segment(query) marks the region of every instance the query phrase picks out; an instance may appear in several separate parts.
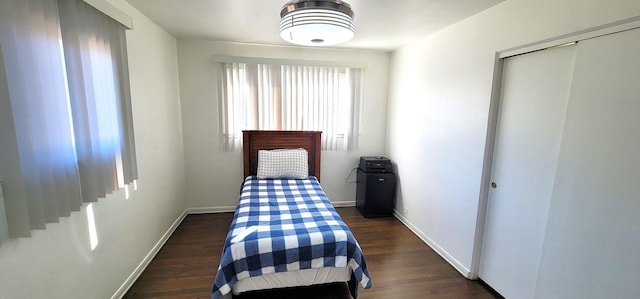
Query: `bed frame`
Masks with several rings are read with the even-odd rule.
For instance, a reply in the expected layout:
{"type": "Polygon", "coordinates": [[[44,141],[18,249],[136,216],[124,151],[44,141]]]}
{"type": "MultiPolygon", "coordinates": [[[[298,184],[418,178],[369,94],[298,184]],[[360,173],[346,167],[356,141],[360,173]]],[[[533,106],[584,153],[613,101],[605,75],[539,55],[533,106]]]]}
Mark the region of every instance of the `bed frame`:
{"type": "MultiPolygon", "coordinates": [[[[315,176],[320,181],[321,145],[321,131],[273,131],[245,130],[243,133],[243,160],[244,176],[256,175],[258,162],[258,150],[267,150],[287,148],[303,148],[308,151],[309,176],[315,176]]],[[[358,283],[352,273],[351,278],[347,278],[343,281],[347,283],[350,292],[353,298],[357,298],[358,288],[358,283]]],[[[319,270],[328,269],[336,272],[325,272],[319,276],[334,276],[338,275],[339,268],[323,268],[319,270]]],[[[306,269],[305,271],[314,271],[318,269],[306,269]]],[[[278,275],[287,273],[276,273],[268,275],[278,275]]],[[[239,282],[235,284],[237,286],[242,282],[239,282]]],[[[228,298],[231,298],[230,293],[228,298]]]]}
{"type": "Polygon", "coordinates": [[[243,157],[244,177],[251,175],[256,175],[258,162],[258,150],[266,150],[288,148],[303,148],[308,151],[309,176],[315,176],[320,182],[321,141],[321,136],[322,132],[318,131],[273,131],[245,130],[243,133],[243,157]]]}

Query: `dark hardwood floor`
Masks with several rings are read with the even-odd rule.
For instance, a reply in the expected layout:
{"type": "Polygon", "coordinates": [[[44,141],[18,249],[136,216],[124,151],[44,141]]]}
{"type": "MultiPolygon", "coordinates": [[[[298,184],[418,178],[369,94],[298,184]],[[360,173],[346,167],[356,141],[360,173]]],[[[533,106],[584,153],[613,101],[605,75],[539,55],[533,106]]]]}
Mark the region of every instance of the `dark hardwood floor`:
{"type": "MultiPolygon", "coordinates": [[[[364,253],[372,280],[372,289],[359,289],[359,298],[365,299],[382,298],[502,298],[481,282],[467,280],[450,265],[395,218],[363,218],[355,208],[336,208],[342,218],[352,230],[364,253]]],[[[187,216],[151,263],[123,298],[210,298],[211,287],[219,262],[222,246],[233,216],[233,213],[192,215],[187,216]]],[[[266,298],[351,298],[345,284],[330,284],[325,286],[254,292],[235,297],[241,299],[266,298]]]]}

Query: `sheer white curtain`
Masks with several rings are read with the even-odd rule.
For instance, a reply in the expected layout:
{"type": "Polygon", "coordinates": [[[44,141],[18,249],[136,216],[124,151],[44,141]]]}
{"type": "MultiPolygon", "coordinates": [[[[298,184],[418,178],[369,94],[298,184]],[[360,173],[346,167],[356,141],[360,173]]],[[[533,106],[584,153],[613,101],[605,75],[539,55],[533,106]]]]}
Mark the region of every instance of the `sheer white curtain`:
{"type": "Polygon", "coordinates": [[[98,26],[114,21],[103,15],[95,15],[95,10],[80,0],[1,0],[0,5],[0,48],[2,72],[0,88],[3,128],[0,161],[0,178],[3,188],[8,232],[13,237],[28,237],[32,229],[44,229],[46,223],[57,222],[59,218],[79,209],[83,201],[94,201],[117,188],[116,182],[123,176],[122,156],[128,155],[129,181],[135,178],[135,158],[129,158],[134,151],[130,113],[129,92],[127,71],[121,62],[114,64],[105,61],[126,58],[125,54],[111,55],[124,49],[124,28],[120,28],[118,34],[98,26]],[[95,178],[79,170],[93,163],[100,164],[102,177],[95,178]],[[74,55],[100,57],[96,63],[79,59],[74,61],[74,55]],[[77,89],[101,98],[79,99],[77,89]],[[87,159],[84,149],[87,145],[96,153],[87,159]],[[86,185],[94,186],[101,185],[97,192],[87,191],[86,185]],[[95,84],[88,84],[80,78],[91,78],[95,84]],[[110,44],[116,35],[122,38],[114,44],[110,44]],[[98,48],[86,47],[91,43],[102,45],[98,48]],[[122,133],[132,135],[123,137],[122,133]],[[85,29],[87,34],[80,34],[85,29]]]}
{"type": "Polygon", "coordinates": [[[253,90],[249,86],[247,73],[247,68],[245,64],[231,63],[223,64],[223,73],[221,103],[221,125],[223,140],[226,149],[232,150],[241,148],[242,129],[247,127],[249,111],[248,100],[253,90]]]}
{"type": "Polygon", "coordinates": [[[227,150],[240,149],[242,130],[248,129],[271,130],[313,130],[322,131],[322,150],[336,150],[351,149],[357,145],[358,115],[358,107],[361,95],[362,70],[354,68],[315,66],[238,63],[237,63],[223,63],[222,116],[221,114],[224,143],[227,150]]]}

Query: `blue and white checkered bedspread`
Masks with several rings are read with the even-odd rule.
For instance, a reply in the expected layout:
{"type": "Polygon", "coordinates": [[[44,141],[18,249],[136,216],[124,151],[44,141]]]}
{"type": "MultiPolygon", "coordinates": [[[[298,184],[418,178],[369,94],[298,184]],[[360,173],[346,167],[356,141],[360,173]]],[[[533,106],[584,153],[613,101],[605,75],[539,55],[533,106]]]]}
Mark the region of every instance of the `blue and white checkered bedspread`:
{"type": "Polygon", "coordinates": [[[335,210],[314,176],[304,180],[258,180],[254,177],[246,177],[231,227],[226,239],[219,267],[215,279],[211,297],[216,299],[229,293],[236,282],[244,278],[279,272],[322,267],[349,267],[357,279],[364,288],[370,288],[371,284],[363,253],[352,233],[335,210]]]}

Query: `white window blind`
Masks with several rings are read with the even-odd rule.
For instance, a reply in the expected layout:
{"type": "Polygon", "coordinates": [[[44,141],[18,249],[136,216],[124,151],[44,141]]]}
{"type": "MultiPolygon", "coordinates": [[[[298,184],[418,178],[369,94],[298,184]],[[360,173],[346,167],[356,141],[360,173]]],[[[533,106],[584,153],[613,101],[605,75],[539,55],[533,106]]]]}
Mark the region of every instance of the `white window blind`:
{"type": "Polygon", "coordinates": [[[0,53],[2,57],[0,85],[3,133],[0,160],[0,178],[3,182],[4,199],[9,234],[13,237],[28,237],[32,229],[44,229],[46,223],[56,222],[60,218],[80,209],[83,202],[95,201],[137,178],[125,41],[123,26],[80,0],[2,0],[0,4],[0,53]]]}
{"type": "Polygon", "coordinates": [[[322,150],[337,150],[352,149],[357,145],[358,117],[361,94],[363,70],[359,68],[252,63],[238,63],[226,62],[222,64],[221,125],[225,148],[229,150],[241,149],[242,130],[309,130],[322,131],[322,150]]]}

